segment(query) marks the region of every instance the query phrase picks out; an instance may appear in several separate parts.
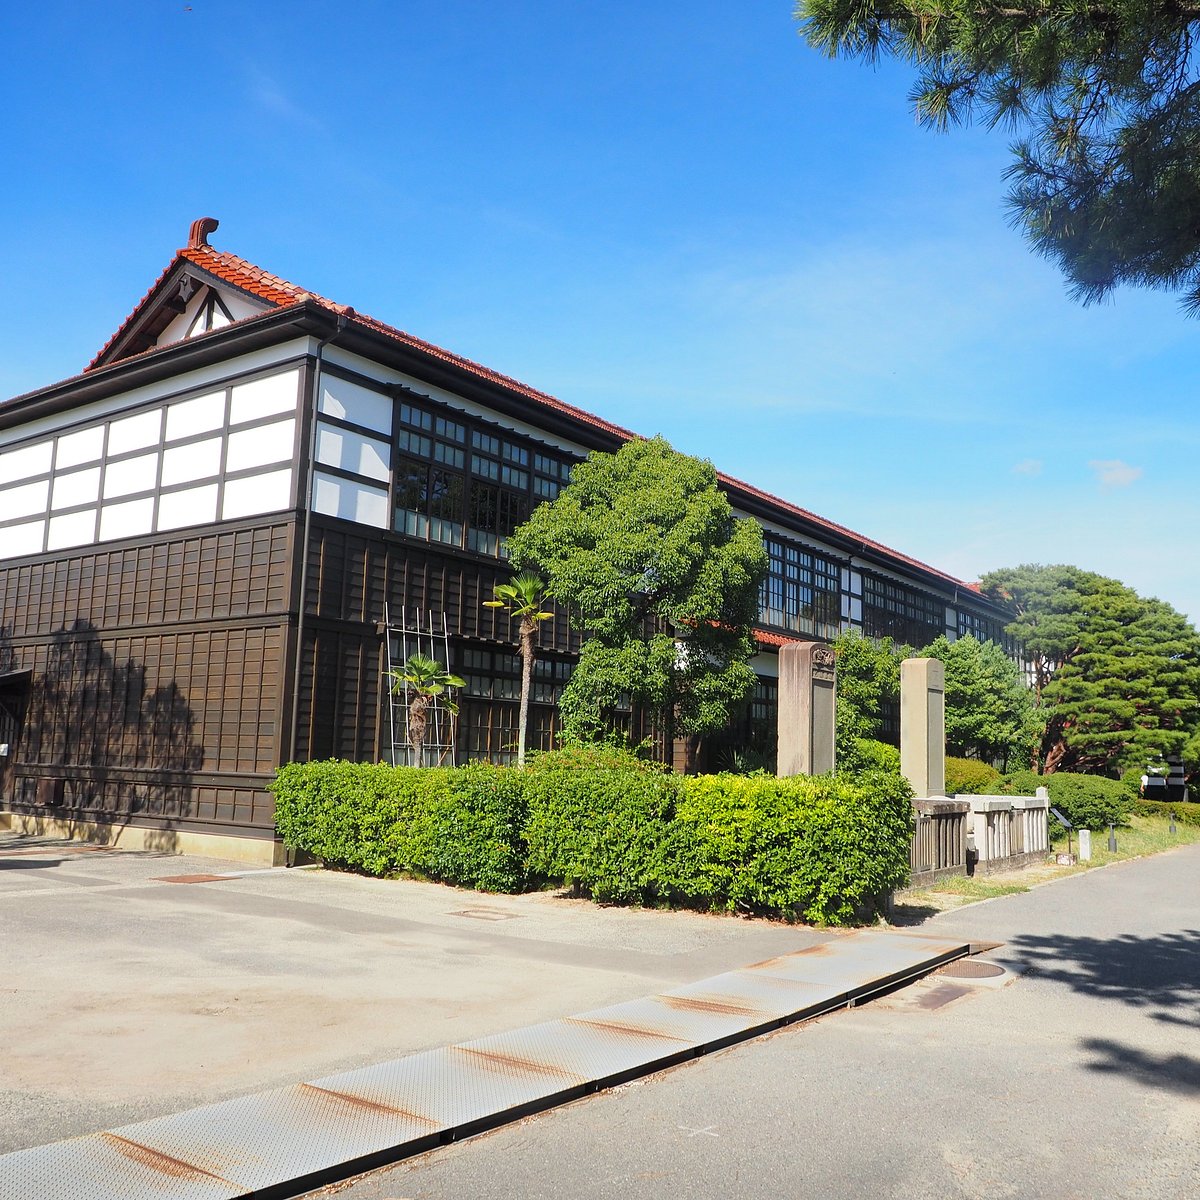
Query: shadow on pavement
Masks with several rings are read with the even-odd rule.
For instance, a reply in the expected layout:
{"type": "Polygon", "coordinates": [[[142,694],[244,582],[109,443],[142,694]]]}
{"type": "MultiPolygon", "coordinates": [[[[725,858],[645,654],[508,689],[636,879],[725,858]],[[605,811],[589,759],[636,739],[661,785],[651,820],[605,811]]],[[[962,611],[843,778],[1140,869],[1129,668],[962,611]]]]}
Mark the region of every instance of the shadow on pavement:
{"type": "Polygon", "coordinates": [[[1074,991],[1098,998],[1114,1000],[1138,1008],[1159,1010],[1150,1014],[1156,1020],[1192,1027],[1200,1027],[1200,930],[1185,930],[1152,936],[1121,935],[1109,938],[1019,935],[1009,941],[1005,955],[1024,974],[1070,987],[1074,991]]]}
{"type": "Polygon", "coordinates": [[[1085,1065],[1088,1070],[1104,1073],[1117,1073],[1130,1076],[1148,1086],[1192,1096],[1200,1092],[1200,1061],[1185,1054],[1155,1055],[1111,1040],[1091,1038],[1081,1041],[1081,1048],[1096,1057],[1085,1065]]]}

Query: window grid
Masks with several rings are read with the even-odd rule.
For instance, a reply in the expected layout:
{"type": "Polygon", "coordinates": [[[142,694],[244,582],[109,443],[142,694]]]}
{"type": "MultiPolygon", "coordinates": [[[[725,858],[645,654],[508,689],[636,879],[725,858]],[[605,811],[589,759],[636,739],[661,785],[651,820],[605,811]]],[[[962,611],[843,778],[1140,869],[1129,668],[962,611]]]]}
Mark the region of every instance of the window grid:
{"type": "Polygon", "coordinates": [[[760,588],[760,620],[767,625],[831,639],[837,636],[840,613],[840,568],[838,563],[808,548],[769,534],[764,540],[768,556],[768,573],[760,588]]]}

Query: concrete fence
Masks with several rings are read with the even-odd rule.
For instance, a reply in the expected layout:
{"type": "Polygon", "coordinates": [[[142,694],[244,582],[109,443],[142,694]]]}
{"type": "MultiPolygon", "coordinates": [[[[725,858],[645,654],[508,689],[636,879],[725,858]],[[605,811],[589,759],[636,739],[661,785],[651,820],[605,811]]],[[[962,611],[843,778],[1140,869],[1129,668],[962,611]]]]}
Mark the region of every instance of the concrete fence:
{"type": "Polygon", "coordinates": [[[925,886],[942,877],[967,874],[969,859],[982,875],[1016,869],[1044,859],[1049,850],[1047,818],[1049,802],[1046,788],[1038,788],[1036,796],[968,796],[920,798],[914,801],[915,827],[910,854],[911,886],[925,886]]]}

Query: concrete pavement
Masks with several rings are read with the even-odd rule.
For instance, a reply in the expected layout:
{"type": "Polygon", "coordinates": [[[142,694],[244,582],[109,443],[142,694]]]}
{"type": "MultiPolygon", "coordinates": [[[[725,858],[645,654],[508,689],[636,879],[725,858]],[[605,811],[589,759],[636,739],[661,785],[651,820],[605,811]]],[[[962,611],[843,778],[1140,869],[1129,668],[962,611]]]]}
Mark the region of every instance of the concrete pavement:
{"type": "Polygon", "coordinates": [[[1200,1187],[1200,844],[1167,854],[1122,864],[932,918],[922,931],[1005,942],[988,956],[1024,973],[1000,988],[938,975],[878,1002],[774,1034],[367,1176],[336,1191],[339,1200],[486,1200],[687,1196],[694,1199],[799,1197],[943,1200],[948,1197],[1089,1200],[1102,1197],[1190,1200],[1200,1187]]]}

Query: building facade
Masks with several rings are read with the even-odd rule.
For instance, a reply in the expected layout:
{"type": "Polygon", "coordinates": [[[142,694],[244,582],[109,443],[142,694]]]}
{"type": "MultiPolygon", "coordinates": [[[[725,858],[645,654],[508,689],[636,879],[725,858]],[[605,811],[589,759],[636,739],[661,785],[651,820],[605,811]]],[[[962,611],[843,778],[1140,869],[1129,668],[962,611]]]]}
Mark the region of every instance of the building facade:
{"type": "MultiPolygon", "coordinates": [[[[634,433],[285,281],[207,243],[217,223],[204,218],[135,310],[81,375],[0,404],[0,807],[19,827],[74,830],[171,848],[206,848],[261,861],[275,853],[269,780],[278,764],[308,758],[387,759],[394,739],[384,672],[400,628],[433,628],[466,683],[454,739],[457,759],[506,760],[515,738],[521,673],[507,614],[483,605],[506,578],[505,539],[536,505],[555,496],[587,453],[615,450],[634,433]]],[[[774,740],[776,652],[787,639],[831,639],[844,626],[920,645],[941,633],[1003,639],[1004,614],[969,585],[747,484],[720,476],[735,511],[761,523],[771,564],[762,592],[758,684],[742,725],[726,742],[774,740]]],[[[541,626],[530,745],[547,747],[554,737],[557,699],[578,650],[578,635],[560,614],[541,626]]]]}

